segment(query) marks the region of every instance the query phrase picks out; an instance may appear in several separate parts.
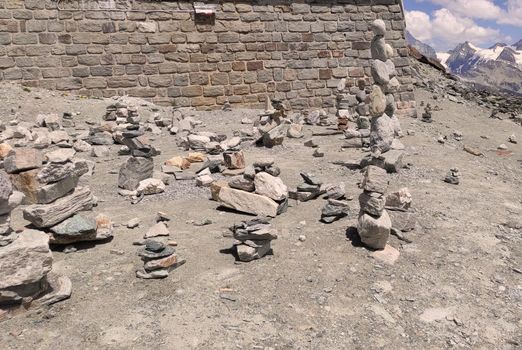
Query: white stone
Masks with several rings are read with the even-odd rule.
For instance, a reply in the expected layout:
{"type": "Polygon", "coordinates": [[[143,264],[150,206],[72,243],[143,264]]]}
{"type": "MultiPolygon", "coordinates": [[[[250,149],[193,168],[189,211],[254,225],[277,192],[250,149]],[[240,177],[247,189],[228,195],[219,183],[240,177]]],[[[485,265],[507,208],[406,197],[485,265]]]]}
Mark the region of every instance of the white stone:
{"type": "Polygon", "coordinates": [[[227,207],[234,209],[238,211],[261,216],[276,217],[279,205],[274,201],[267,197],[227,187],[221,187],[216,197],[218,201],[227,207]]]}
{"type": "Polygon", "coordinates": [[[64,163],[71,160],[77,152],[74,149],[70,148],[61,148],[54,151],[49,152],[45,154],[45,158],[48,162],[55,163],[64,163]]]}
{"type": "Polygon", "coordinates": [[[386,32],[386,25],[384,21],[380,19],[376,19],[375,22],[374,20],[371,27],[374,34],[380,36],[384,36],[386,32]]]}
{"type": "Polygon", "coordinates": [[[166,187],[165,185],[161,180],[152,178],[149,178],[144,180],[140,181],[137,191],[138,194],[151,195],[160,193],[164,192],[166,187]]]}
{"type": "Polygon", "coordinates": [[[361,213],[358,220],[358,225],[357,227],[360,239],[367,246],[374,249],[384,249],[388,240],[388,239],[392,225],[391,220],[386,210],[384,210],[381,216],[378,218],[365,213],[361,213]]]}
{"type": "Polygon", "coordinates": [[[191,149],[200,150],[204,150],[210,142],[210,137],[202,135],[190,134],[192,135],[188,135],[187,140],[188,138],[189,145],[191,149]]]}
{"type": "Polygon", "coordinates": [[[275,177],[265,172],[261,172],[255,175],[254,181],[255,191],[256,193],[270,198],[274,200],[279,201],[285,199],[288,195],[288,188],[279,177],[275,177]]]}

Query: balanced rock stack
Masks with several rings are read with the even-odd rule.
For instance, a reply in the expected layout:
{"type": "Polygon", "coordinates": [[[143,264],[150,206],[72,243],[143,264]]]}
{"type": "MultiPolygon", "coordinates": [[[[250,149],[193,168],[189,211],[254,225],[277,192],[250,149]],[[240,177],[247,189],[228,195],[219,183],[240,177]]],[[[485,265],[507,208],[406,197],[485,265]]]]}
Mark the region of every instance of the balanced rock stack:
{"type": "Polygon", "coordinates": [[[371,43],[371,72],[376,85],[373,85],[371,93],[369,97],[369,113],[371,118],[370,137],[370,146],[371,154],[362,160],[361,167],[371,164],[384,167],[390,172],[397,171],[401,166],[403,154],[400,149],[404,148],[396,138],[402,137],[402,132],[399,121],[395,114],[396,110],[396,105],[394,97],[392,93],[396,91],[400,84],[396,77],[397,73],[393,62],[390,58],[393,56],[394,52],[393,48],[385,42],[385,37],[386,27],[384,21],[380,20],[375,20],[372,25],[372,29],[374,33],[374,37],[371,43]]]}
{"type": "Polygon", "coordinates": [[[178,257],[173,247],[156,240],[149,239],[145,241],[145,245],[138,253],[144,264],[143,270],[136,270],[136,277],[144,279],[159,279],[168,277],[170,271],[184,264],[185,260],[178,257]]]}
{"type": "Polygon", "coordinates": [[[328,115],[325,110],[319,109],[321,110],[314,110],[308,113],[307,114],[304,118],[304,122],[308,125],[327,126],[331,125],[331,123],[329,120],[328,115]]]}
{"type": "Polygon", "coordinates": [[[105,223],[98,225],[97,220],[87,218],[77,213],[81,211],[91,210],[95,204],[95,200],[88,187],[77,186],[80,176],[86,173],[89,169],[85,161],[72,159],[76,151],[70,148],[62,148],[46,153],[44,158],[38,150],[29,148],[18,148],[11,151],[5,159],[4,164],[5,170],[9,173],[14,187],[24,195],[24,204],[30,204],[23,209],[23,216],[35,227],[46,231],[50,236],[50,244],[68,244],[83,241],[97,241],[112,238],[112,230],[108,230],[105,223]]]}
{"type": "Polygon", "coordinates": [[[411,207],[412,201],[412,197],[408,188],[404,187],[397,191],[390,193],[386,196],[386,208],[393,224],[394,229],[404,232],[408,232],[414,230],[416,227],[416,216],[411,207]]]}
{"type": "Polygon", "coordinates": [[[432,123],[432,108],[430,104],[428,103],[425,107],[425,109],[422,115],[421,121],[428,123],[432,123]]]}
{"type": "Polygon", "coordinates": [[[358,221],[358,233],[362,242],[370,248],[380,250],[385,248],[392,227],[392,223],[389,214],[385,208],[386,202],[386,198],[385,194],[388,187],[388,177],[385,170],[377,166],[369,165],[366,169],[365,175],[362,183],[363,191],[359,198],[360,210],[358,221]]]}
{"type": "Polygon", "coordinates": [[[354,113],[357,103],[356,95],[347,92],[347,82],[346,77],[340,80],[337,86],[337,93],[336,97],[337,107],[338,129],[343,131],[349,128],[349,122],[354,122],[354,113]]]}
{"type": "Polygon", "coordinates": [[[211,187],[213,199],[217,200],[224,206],[242,212],[267,217],[274,217],[286,211],[288,207],[288,191],[287,187],[279,177],[280,169],[274,165],[274,159],[257,160],[252,166],[246,167],[243,175],[232,177],[228,182],[218,181],[214,182],[211,187]]]}
{"type": "MultiPolygon", "coordinates": [[[[52,254],[49,248],[49,236],[41,231],[27,229],[19,233],[14,232],[10,226],[10,213],[23,201],[23,193],[13,190],[9,175],[0,169],[0,306],[8,307],[30,302],[49,290],[48,274],[51,270],[52,264],[52,254]]],[[[50,303],[64,299],[67,295],[58,300],[56,295],[46,300],[50,303]]]]}
{"type": "MultiPolygon", "coordinates": [[[[355,98],[357,105],[355,106],[356,124],[356,128],[343,127],[338,129],[345,131],[345,136],[348,141],[343,145],[343,148],[355,148],[366,147],[369,145],[370,129],[370,122],[368,117],[369,113],[368,98],[369,97],[366,91],[366,81],[363,79],[359,79],[357,85],[357,89],[355,93],[355,98]]],[[[347,111],[343,110],[338,110],[338,114],[339,116],[347,114],[347,111]]],[[[354,117],[350,117],[350,122],[354,117]]]]}
{"type": "Polygon", "coordinates": [[[268,219],[264,218],[256,218],[252,220],[243,222],[230,228],[236,241],[234,243],[240,261],[247,262],[261,258],[271,251],[271,241],[277,239],[277,230],[273,229],[268,219]]]}
{"type": "Polygon", "coordinates": [[[300,176],[301,176],[304,182],[297,186],[296,190],[292,191],[289,191],[289,198],[302,202],[304,202],[315,199],[325,193],[325,191],[322,186],[323,182],[313,175],[313,174],[305,172],[300,172],[300,176]]]}
{"type": "Polygon", "coordinates": [[[329,184],[323,185],[323,189],[326,194],[327,202],[322,209],[321,214],[321,222],[328,224],[333,223],[333,222],[345,217],[349,214],[350,208],[345,196],[345,187],[344,183],[341,183],[337,185],[329,184]]]}
{"type": "Polygon", "coordinates": [[[259,133],[259,137],[255,142],[258,146],[262,146],[270,148],[282,144],[288,133],[291,123],[287,118],[285,108],[283,104],[280,100],[276,99],[271,100],[267,97],[266,101],[267,105],[264,111],[260,116],[259,120],[254,125],[259,133]]]}
{"type": "MultiPolygon", "coordinates": [[[[91,136],[87,142],[92,143],[105,136],[105,141],[110,145],[109,134],[113,140],[113,143],[121,144],[123,145],[119,152],[120,155],[130,155],[126,162],[121,165],[118,180],[118,186],[122,189],[129,192],[124,194],[137,194],[138,190],[140,195],[161,192],[164,186],[160,179],[153,179],[153,157],[159,155],[161,152],[149,143],[148,139],[145,136],[145,131],[150,130],[155,134],[161,133],[161,131],[156,125],[163,125],[164,121],[159,116],[155,116],[154,119],[147,122],[142,122],[142,118],[138,112],[138,108],[131,103],[126,103],[124,99],[113,104],[109,105],[103,118],[108,123],[97,128],[91,128],[91,136]],[[101,131],[96,132],[96,129],[101,129],[101,131]]],[[[171,127],[171,121],[167,126],[171,127]]]]}

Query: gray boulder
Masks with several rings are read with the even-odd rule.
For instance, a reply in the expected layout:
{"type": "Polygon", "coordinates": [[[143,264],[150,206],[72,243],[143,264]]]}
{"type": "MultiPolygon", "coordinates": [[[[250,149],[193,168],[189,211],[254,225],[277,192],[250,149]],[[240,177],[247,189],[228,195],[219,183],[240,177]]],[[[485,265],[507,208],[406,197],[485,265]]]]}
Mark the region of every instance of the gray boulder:
{"type": "Polygon", "coordinates": [[[118,181],[118,187],[132,191],[137,189],[141,181],[152,177],[153,173],[153,163],[152,159],[148,158],[136,157],[130,157],[127,162],[122,165],[120,169],[118,181]]]}

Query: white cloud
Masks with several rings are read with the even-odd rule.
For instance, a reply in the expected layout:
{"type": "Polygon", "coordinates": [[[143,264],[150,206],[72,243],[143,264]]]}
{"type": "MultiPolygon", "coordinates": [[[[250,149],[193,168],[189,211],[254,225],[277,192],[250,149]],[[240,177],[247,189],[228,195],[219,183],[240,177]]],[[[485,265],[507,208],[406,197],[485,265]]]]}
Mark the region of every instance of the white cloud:
{"type": "MultiPolygon", "coordinates": [[[[502,2],[502,6],[497,5],[494,0],[429,0],[430,2],[441,6],[449,10],[456,15],[469,18],[476,19],[492,20],[499,24],[507,24],[522,27],[522,0],[505,0],[502,2]]],[[[417,0],[417,2],[424,2],[427,0],[417,0]]]]}
{"type": "Polygon", "coordinates": [[[432,22],[433,32],[433,36],[449,44],[456,44],[465,41],[469,41],[478,45],[495,41],[499,41],[505,38],[499,30],[478,25],[472,19],[456,15],[447,9],[444,8],[436,11],[432,22]]]}
{"type": "Polygon", "coordinates": [[[449,10],[453,13],[457,15],[464,16],[469,18],[488,19],[498,19],[501,15],[503,11],[500,7],[495,4],[493,0],[432,0],[433,3],[440,5],[449,10]]]}
{"type": "Polygon", "coordinates": [[[507,0],[507,9],[498,20],[498,23],[503,24],[508,24],[522,27],[522,0],[507,0]]]}
{"type": "Polygon", "coordinates": [[[432,30],[431,23],[429,15],[421,11],[406,11],[405,17],[408,30],[416,39],[427,42],[432,39],[432,30]]]}
{"type": "Polygon", "coordinates": [[[446,8],[442,8],[434,12],[432,17],[425,13],[420,11],[411,11],[406,13],[406,17],[407,29],[418,39],[434,46],[438,50],[448,50],[465,41],[469,41],[477,45],[498,41],[502,41],[507,39],[499,30],[478,25],[473,19],[456,14],[446,8]]]}

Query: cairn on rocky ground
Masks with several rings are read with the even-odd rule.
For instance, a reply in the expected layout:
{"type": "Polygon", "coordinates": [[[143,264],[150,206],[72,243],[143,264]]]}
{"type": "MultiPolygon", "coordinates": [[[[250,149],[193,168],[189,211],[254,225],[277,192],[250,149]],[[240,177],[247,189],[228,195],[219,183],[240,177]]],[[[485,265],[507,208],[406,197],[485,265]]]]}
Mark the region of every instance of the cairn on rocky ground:
{"type": "Polygon", "coordinates": [[[430,104],[428,103],[425,107],[424,113],[422,114],[421,121],[428,123],[432,123],[432,109],[430,104]]]}
{"type": "Polygon", "coordinates": [[[408,232],[413,231],[416,227],[416,215],[411,206],[412,204],[412,197],[408,188],[404,187],[397,191],[389,193],[386,197],[385,207],[389,215],[392,222],[393,229],[403,232],[408,232]]]}
{"type": "Polygon", "coordinates": [[[451,168],[443,180],[447,183],[455,185],[458,185],[460,182],[461,175],[459,169],[455,167],[456,168],[451,168]]]}
{"type": "Polygon", "coordinates": [[[339,82],[337,86],[336,102],[337,112],[337,129],[343,131],[349,129],[349,122],[353,122],[356,120],[356,116],[359,99],[357,94],[353,94],[348,91],[347,93],[347,82],[346,78],[342,78],[339,82]]]}
{"type": "Polygon", "coordinates": [[[180,259],[176,253],[173,247],[157,240],[147,239],[143,248],[140,249],[138,253],[144,263],[143,270],[136,270],[136,277],[143,279],[159,279],[168,277],[169,273],[170,272],[185,263],[185,259],[180,259]]]}
{"type": "Polygon", "coordinates": [[[57,114],[38,114],[34,123],[26,122],[22,122],[16,119],[11,120],[4,128],[0,134],[0,142],[5,142],[0,145],[0,157],[5,157],[10,148],[14,147],[21,148],[30,146],[36,149],[45,149],[54,145],[61,148],[69,148],[73,147],[78,151],[84,151],[82,148],[88,147],[88,152],[90,152],[92,147],[80,138],[88,136],[81,133],[69,134],[63,127],[76,127],[73,118],[76,114],[67,112],[64,112],[62,118],[57,114]]]}
{"type": "Polygon", "coordinates": [[[303,183],[297,186],[298,187],[294,190],[289,191],[289,198],[296,200],[300,202],[304,202],[315,199],[324,194],[325,192],[322,186],[324,183],[311,173],[304,172],[300,172],[300,176],[303,178],[303,183]]]}
{"type": "Polygon", "coordinates": [[[385,248],[392,226],[392,222],[386,208],[386,192],[388,185],[387,172],[398,172],[402,166],[403,147],[398,138],[402,137],[402,132],[399,121],[395,114],[396,104],[392,93],[396,91],[399,85],[394,64],[390,58],[393,54],[393,48],[385,42],[386,27],[383,20],[375,20],[372,25],[374,37],[371,43],[371,72],[375,83],[369,97],[369,113],[371,118],[370,137],[370,154],[361,161],[361,167],[366,169],[364,178],[362,183],[363,191],[359,198],[360,210],[358,222],[358,232],[362,242],[370,248],[380,250],[385,248]]]}
{"type": "Polygon", "coordinates": [[[155,185],[155,187],[162,187],[154,181],[154,184],[149,184],[150,180],[158,180],[152,179],[154,166],[153,157],[160,153],[153,146],[143,143],[144,127],[140,126],[140,117],[136,108],[118,102],[107,107],[107,111],[103,120],[116,122],[120,127],[112,136],[116,142],[124,145],[123,149],[120,149],[120,154],[129,154],[130,156],[120,167],[118,182],[119,187],[130,192],[138,195],[145,194],[149,194],[151,185],[155,185]]]}
{"type": "Polygon", "coordinates": [[[243,175],[234,176],[228,181],[221,180],[213,182],[211,186],[212,195],[213,199],[219,202],[224,206],[242,212],[267,217],[274,217],[282,213],[286,212],[288,205],[288,191],[287,187],[279,177],[280,173],[280,169],[274,163],[274,159],[260,159],[244,169],[243,175]]]}
{"type": "Polygon", "coordinates": [[[85,161],[73,158],[76,152],[71,148],[62,148],[46,153],[43,157],[39,150],[28,148],[16,148],[10,152],[4,161],[4,168],[10,175],[14,187],[24,195],[24,204],[30,204],[23,209],[23,215],[34,227],[46,231],[50,236],[50,243],[60,245],[86,241],[100,241],[110,239],[112,235],[112,229],[107,223],[107,219],[102,217],[96,219],[88,218],[78,212],[91,210],[95,204],[95,200],[88,186],[78,186],[79,178],[90,170],[85,161]]]}
{"type": "Polygon", "coordinates": [[[362,243],[371,248],[379,250],[385,248],[392,227],[392,223],[389,214],[385,208],[386,200],[386,193],[389,181],[385,170],[377,166],[369,165],[366,169],[362,184],[363,192],[359,197],[360,210],[357,229],[362,243]]]}
{"type": "Polygon", "coordinates": [[[330,122],[327,112],[324,110],[320,109],[318,110],[314,110],[310,112],[307,112],[304,117],[304,123],[308,125],[323,126],[328,126],[332,125],[331,120],[330,122]]]}
{"type": "Polygon", "coordinates": [[[51,271],[53,258],[49,246],[49,236],[44,232],[32,229],[26,229],[20,232],[15,232],[10,225],[10,214],[24,199],[24,193],[14,190],[8,174],[0,169],[0,307],[15,307],[21,304],[28,305],[34,300],[41,305],[47,305],[55,303],[69,297],[71,293],[71,282],[67,277],[54,275],[51,271]]]}
{"type": "Polygon", "coordinates": [[[364,158],[361,164],[362,167],[371,164],[383,167],[389,172],[393,172],[399,169],[402,165],[403,152],[400,150],[404,148],[398,139],[403,136],[398,118],[395,114],[396,110],[396,105],[394,97],[392,93],[398,90],[399,83],[396,77],[396,72],[394,64],[391,58],[394,53],[393,48],[385,42],[385,35],[386,29],[384,21],[380,20],[375,20],[372,25],[372,29],[374,33],[374,37],[371,43],[371,71],[375,84],[372,88],[369,98],[369,113],[371,118],[370,135],[370,148],[371,154],[364,158]]]}
{"type": "Polygon", "coordinates": [[[322,186],[322,188],[326,195],[327,202],[324,206],[321,211],[321,222],[328,224],[332,223],[345,217],[350,213],[350,208],[348,202],[352,198],[346,198],[344,182],[336,185],[332,184],[326,184],[322,186]]]}
{"type": "Polygon", "coordinates": [[[341,146],[344,148],[360,148],[369,146],[370,129],[368,97],[366,90],[366,79],[359,79],[357,82],[357,87],[351,87],[350,92],[346,92],[347,82],[344,77],[337,86],[337,105],[338,129],[344,132],[345,138],[348,140],[341,146]],[[354,123],[354,127],[350,127],[350,123],[354,123]]]}
{"type": "Polygon", "coordinates": [[[271,251],[271,241],[277,239],[277,230],[273,229],[268,219],[260,217],[235,225],[230,228],[236,241],[234,242],[234,246],[237,252],[238,257],[240,261],[247,262],[261,258],[271,251]]]}
{"type": "Polygon", "coordinates": [[[258,120],[254,124],[259,136],[255,142],[256,145],[271,148],[275,146],[282,145],[292,123],[287,117],[286,110],[280,99],[271,99],[267,96],[265,109],[261,114],[258,120]]]}

